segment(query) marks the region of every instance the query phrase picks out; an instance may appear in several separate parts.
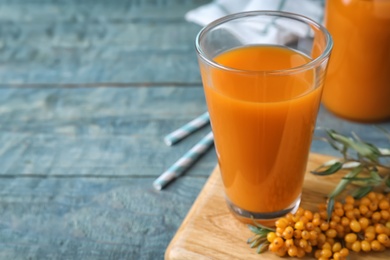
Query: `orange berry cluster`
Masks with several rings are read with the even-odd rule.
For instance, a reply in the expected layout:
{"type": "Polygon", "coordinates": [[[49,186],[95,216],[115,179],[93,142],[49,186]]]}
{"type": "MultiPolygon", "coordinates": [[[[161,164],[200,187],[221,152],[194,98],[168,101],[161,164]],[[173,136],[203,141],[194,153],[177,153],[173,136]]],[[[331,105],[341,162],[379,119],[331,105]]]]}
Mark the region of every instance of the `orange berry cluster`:
{"type": "Polygon", "coordinates": [[[360,200],[356,200],[350,196],[346,196],[344,205],[340,202],[335,202],[331,216],[328,216],[326,204],[319,204],[317,213],[299,208],[295,214],[290,213],[275,222],[276,230],[267,234],[267,239],[269,243],[269,250],[275,253],[279,256],[303,257],[307,254],[314,254],[314,257],[321,260],[332,259],[337,260],[342,259],[346,259],[351,251],[358,252],[383,251],[390,246],[390,194],[386,195],[379,193],[371,192],[360,200]]]}

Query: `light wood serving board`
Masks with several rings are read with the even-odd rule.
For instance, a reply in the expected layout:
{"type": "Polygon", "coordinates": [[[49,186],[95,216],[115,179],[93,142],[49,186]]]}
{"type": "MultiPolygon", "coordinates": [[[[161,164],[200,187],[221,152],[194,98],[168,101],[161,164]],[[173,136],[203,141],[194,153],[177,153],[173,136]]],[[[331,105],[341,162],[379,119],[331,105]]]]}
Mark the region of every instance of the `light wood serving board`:
{"type": "MultiPolygon", "coordinates": [[[[165,260],[222,259],[252,259],[256,260],[271,259],[283,259],[273,254],[268,252],[259,255],[246,243],[247,239],[253,235],[245,225],[232,216],[225,203],[222,184],[218,167],[216,167],[192,207],[167,249],[165,255],[165,260]]],[[[309,158],[302,196],[301,206],[306,209],[315,210],[318,203],[325,202],[325,195],[329,193],[335,186],[342,174],[337,174],[329,176],[316,176],[308,172],[314,169],[326,161],[333,159],[333,157],[317,154],[311,154],[309,158]]],[[[390,259],[390,248],[387,251],[378,253],[360,254],[353,253],[350,259],[390,259]]]]}

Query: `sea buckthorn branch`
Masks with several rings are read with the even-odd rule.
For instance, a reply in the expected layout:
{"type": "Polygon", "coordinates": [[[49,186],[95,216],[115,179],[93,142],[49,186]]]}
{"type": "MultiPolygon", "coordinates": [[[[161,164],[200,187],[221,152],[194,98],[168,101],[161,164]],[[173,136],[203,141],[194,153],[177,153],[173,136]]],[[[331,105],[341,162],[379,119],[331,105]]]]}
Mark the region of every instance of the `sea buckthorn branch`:
{"type": "MultiPolygon", "coordinates": [[[[335,188],[328,196],[328,213],[332,212],[333,208],[333,203],[336,197],[350,184],[354,184],[355,185],[351,192],[354,198],[360,198],[366,195],[376,187],[383,185],[390,188],[390,166],[382,162],[390,156],[390,149],[384,148],[380,148],[370,143],[364,141],[353,132],[350,137],[345,136],[331,129],[325,129],[327,137],[319,139],[328,143],[336,150],[342,154],[342,158],[338,160],[333,160],[326,162],[310,173],[320,176],[331,175],[343,169],[349,169],[350,171],[343,177],[335,188]],[[384,170],[380,173],[379,168],[384,170]]],[[[388,133],[386,129],[381,128],[381,129],[390,140],[390,133],[388,133]]]]}
{"type": "Polygon", "coordinates": [[[372,192],[360,199],[354,199],[351,195],[347,195],[342,201],[333,201],[333,210],[329,216],[328,212],[329,204],[323,203],[319,203],[316,211],[306,210],[300,207],[295,213],[289,213],[275,222],[275,229],[271,229],[255,223],[255,225],[249,225],[250,229],[256,235],[248,241],[252,248],[257,247],[257,253],[263,253],[267,250],[281,257],[288,256],[301,258],[305,256],[313,256],[317,259],[322,260],[342,260],[355,259],[349,252],[364,253],[376,251],[380,252],[390,248],[390,193],[372,192]]]}

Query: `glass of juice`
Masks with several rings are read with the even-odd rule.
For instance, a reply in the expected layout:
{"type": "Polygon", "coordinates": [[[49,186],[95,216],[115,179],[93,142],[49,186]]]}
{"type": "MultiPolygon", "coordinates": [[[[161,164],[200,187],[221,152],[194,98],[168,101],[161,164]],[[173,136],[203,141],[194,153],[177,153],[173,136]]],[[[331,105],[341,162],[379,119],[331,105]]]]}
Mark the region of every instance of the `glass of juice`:
{"type": "Polygon", "coordinates": [[[243,221],[254,219],[263,221],[272,220],[294,210],[299,206],[304,176],[321,97],[329,57],[332,47],[332,39],[324,27],[305,17],[296,14],[272,11],[255,11],[229,15],[213,22],[201,30],[196,39],[196,47],[205,95],[215,141],[216,151],[228,207],[236,217],[243,221]]]}
{"type": "Polygon", "coordinates": [[[358,122],[378,122],[390,119],[390,0],[327,0],[325,11],[325,26],[332,35],[334,42],[334,47],[329,65],[324,93],[322,99],[323,103],[328,110],[341,117],[358,122]]]}

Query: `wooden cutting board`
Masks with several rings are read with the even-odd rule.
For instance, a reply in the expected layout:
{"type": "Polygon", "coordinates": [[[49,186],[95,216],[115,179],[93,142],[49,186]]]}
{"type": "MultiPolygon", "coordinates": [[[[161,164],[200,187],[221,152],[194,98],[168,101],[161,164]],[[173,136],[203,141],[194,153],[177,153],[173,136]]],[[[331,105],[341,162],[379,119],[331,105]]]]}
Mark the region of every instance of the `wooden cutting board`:
{"type": "MultiPolygon", "coordinates": [[[[246,243],[247,239],[253,235],[249,230],[246,225],[238,221],[229,211],[225,203],[222,184],[218,167],[216,167],[192,207],[167,249],[165,255],[165,259],[169,260],[202,259],[250,259],[258,260],[269,259],[282,259],[271,253],[267,252],[259,255],[246,243]]],[[[319,177],[307,172],[305,177],[301,205],[306,209],[315,210],[318,203],[325,202],[325,195],[331,191],[342,175],[342,173],[329,176],[325,176],[319,177]]],[[[313,170],[324,162],[335,158],[318,154],[311,154],[308,162],[307,171],[313,170]]],[[[362,254],[357,254],[353,253],[351,259],[390,259],[390,250],[378,253],[362,254]]]]}

